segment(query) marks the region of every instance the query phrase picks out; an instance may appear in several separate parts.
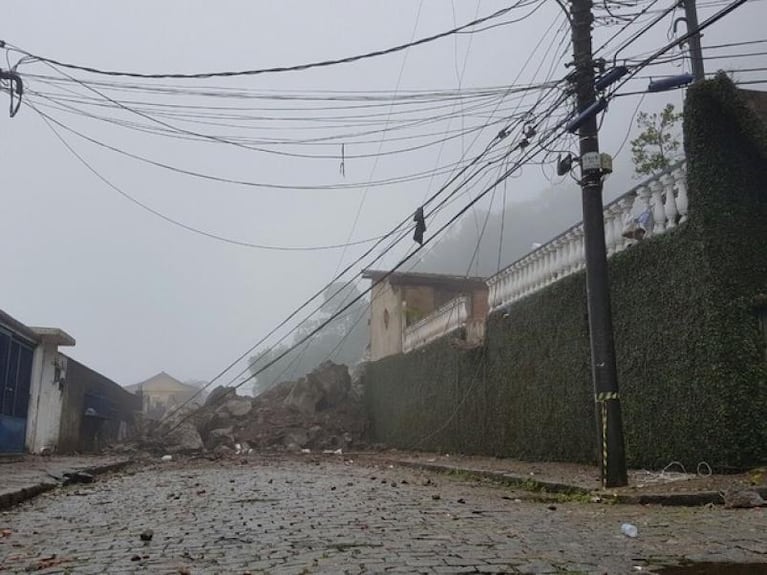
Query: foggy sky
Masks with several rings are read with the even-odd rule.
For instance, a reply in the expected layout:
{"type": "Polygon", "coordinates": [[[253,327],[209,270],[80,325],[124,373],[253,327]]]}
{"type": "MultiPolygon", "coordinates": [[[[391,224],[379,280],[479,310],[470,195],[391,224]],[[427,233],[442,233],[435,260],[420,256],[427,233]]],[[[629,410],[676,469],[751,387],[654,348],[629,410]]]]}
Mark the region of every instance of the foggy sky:
{"type": "MultiPolygon", "coordinates": [[[[94,177],[64,148],[32,110],[24,109],[12,120],[2,113],[0,138],[2,217],[0,232],[0,307],[28,325],[58,326],[76,338],[77,346],[63,351],[122,384],[131,384],[164,370],[181,379],[209,379],[329,280],[339,265],[340,252],[274,253],[223,244],[178,229],[134,206],[94,177]]],[[[258,2],[120,1],[40,2],[5,1],[0,38],[52,58],[106,68],[153,72],[191,72],[285,65],[349,55],[405,42],[472,20],[478,7],[475,1],[290,1],[258,2]]],[[[338,191],[280,191],[245,188],[197,180],[157,169],[71,139],[72,145],[105,176],[142,201],[190,225],[245,241],[288,245],[340,243],[348,238],[363,189],[338,191]]],[[[496,86],[509,82],[559,8],[553,1],[523,23],[444,40],[385,57],[337,67],[288,74],[206,81],[210,85],[278,90],[394,90],[402,68],[399,90],[457,88],[459,69],[470,45],[462,87],[496,86]]],[[[234,178],[301,183],[367,181],[374,163],[365,159],[347,160],[345,180],[339,173],[337,160],[286,160],[220,144],[179,142],[67,118],[69,123],[106,140],[159,159],[234,178]]],[[[441,180],[369,189],[353,238],[367,238],[384,232],[412,212],[441,180]]],[[[703,46],[764,37],[767,1],[753,0],[705,33],[703,46]]],[[[417,152],[381,157],[375,167],[374,180],[431,169],[438,163],[435,147],[417,152]]],[[[630,95],[611,104],[602,129],[602,150],[613,153],[624,139],[639,97],[630,95]]],[[[509,202],[528,200],[552,185],[538,166],[525,169],[509,188],[509,202]]],[[[606,188],[613,195],[631,186],[630,147],[626,144],[606,188]]],[[[634,55],[667,42],[668,24],[662,24],[628,50],[634,55]]],[[[668,101],[681,105],[681,92],[646,96],[641,109],[657,111],[668,101]]],[[[710,62],[706,69],[766,66],[766,57],[710,62]]],[[[444,149],[439,164],[456,161],[463,151],[459,142],[444,149]]],[[[487,15],[508,3],[483,0],[478,14],[487,15]]],[[[391,266],[404,251],[398,250],[376,267],[391,266]]],[[[571,180],[563,180],[561,194],[575,194],[571,180]]],[[[41,64],[20,67],[20,71],[47,72],[41,64]]],[[[362,248],[348,249],[344,262],[350,262],[362,248]]],[[[719,8],[700,8],[700,21],[719,8]]],[[[597,29],[595,44],[609,33],[597,29]]]]}

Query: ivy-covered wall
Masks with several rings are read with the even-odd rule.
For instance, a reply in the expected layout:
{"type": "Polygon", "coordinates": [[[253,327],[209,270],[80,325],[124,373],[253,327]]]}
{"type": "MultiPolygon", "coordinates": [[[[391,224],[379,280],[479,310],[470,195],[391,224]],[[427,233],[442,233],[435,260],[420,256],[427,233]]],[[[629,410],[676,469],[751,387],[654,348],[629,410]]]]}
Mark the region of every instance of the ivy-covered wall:
{"type": "MultiPolygon", "coordinates": [[[[730,81],[721,77],[690,88],[685,108],[685,145],[689,165],[690,221],[665,234],[644,241],[610,258],[610,278],[619,378],[629,465],[657,467],[676,459],[693,468],[701,460],[723,470],[767,462],[767,364],[764,335],[759,331],[754,305],[767,299],[767,142],[766,129],[741,100],[730,81]]],[[[569,276],[489,317],[485,345],[474,350],[463,350],[447,337],[410,354],[388,357],[369,365],[365,377],[366,400],[374,440],[396,447],[550,460],[596,462],[596,426],[591,378],[584,273],[569,276]]]]}

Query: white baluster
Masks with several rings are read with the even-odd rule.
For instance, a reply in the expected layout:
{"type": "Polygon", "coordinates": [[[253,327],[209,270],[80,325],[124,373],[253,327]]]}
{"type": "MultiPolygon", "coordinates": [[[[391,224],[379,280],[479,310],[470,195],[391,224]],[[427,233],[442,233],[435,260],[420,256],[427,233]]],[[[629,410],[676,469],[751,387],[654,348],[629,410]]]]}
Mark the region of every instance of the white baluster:
{"type": "Polygon", "coordinates": [[[556,278],[558,279],[562,277],[566,274],[567,258],[567,253],[569,241],[567,235],[564,235],[557,239],[556,246],[556,263],[555,270],[556,278]]]}
{"type": "Polygon", "coordinates": [[[505,293],[504,297],[503,302],[506,303],[511,300],[514,293],[516,287],[515,280],[518,276],[518,266],[516,263],[511,272],[507,277],[506,281],[507,281],[505,293]]]}
{"type": "Polygon", "coordinates": [[[523,273],[524,271],[523,266],[517,263],[513,274],[513,286],[511,292],[513,301],[514,300],[518,299],[522,291],[524,278],[523,273]]]}
{"type": "Polygon", "coordinates": [[[562,263],[563,239],[562,237],[558,237],[553,243],[553,254],[552,277],[553,281],[558,280],[561,276],[562,263]]]}
{"type": "Polygon", "coordinates": [[[555,249],[554,244],[547,244],[543,249],[544,273],[542,285],[545,286],[553,282],[554,280],[555,249]]]}
{"type": "Polygon", "coordinates": [[[534,292],[540,289],[545,285],[546,277],[546,251],[540,248],[537,252],[537,269],[538,267],[537,275],[537,279],[534,292]]]}
{"type": "Polygon", "coordinates": [[[632,199],[624,197],[613,204],[616,214],[613,224],[616,244],[615,250],[616,254],[626,248],[626,238],[624,238],[622,234],[625,220],[632,204],[632,199]]]}
{"type": "Polygon", "coordinates": [[[578,271],[583,268],[584,260],[584,245],[583,228],[581,224],[576,230],[577,237],[575,242],[574,269],[578,271]]]}
{"type": "Polygon", "coordinates": [[[521,276],[520,289],[519,293],[520,297],[524,296],[526,294],[529,283],[531,269],[530,271],[528,258],[526,258],[521,261],[521,276]]]}
{"type": "Polygon", "coordinates": [[[573,238],[573,230],[569,230],[564,236],[562,264],[561,273],[562,277],[570,274],[572,270],[572,260],[573,238]]]}
{"type": "Polygon", "coordinates": [[[536,253],[537,263],[537,278],[534,291],[538,291],[538,290],[545,285],[546,279],[547,264],[546,259],[547,253],[544,248],[539,248],[536,253]]]}
{"type": "Polygon", "coordinates": [[[568,259],[569,263],[569,270],[571,274],[578,270],[578,257],[579,233],[577,228],[571,231],[570,250],[568,259]]]}
{"type": "Polygon", "coordinates": [[[678,211],[674,194],[674,183],[673,178],[669,173],[665,173],[660,178],[666,195],[665,200],[664,210],[666,221],[667,229],[670,229],[676,226],[676,220],[678,213],[678,211]]]}
{"type": "Polygon", "coordinates": [[[680,216],[679,224],[684,223],[688,218],[688,204],[687,181],[686,175],[687,175],[686,163],[676,169],[673,174],[677,191],[676,203],[680,216]]]}
{"type": "MultiPolygon", "coordinates": [[[[638,216],[645,212],[652,213],[651,206],[651,192],[648,186],[642,185],[637,190],[637,198],[633,211],[635,216],[638,216]]],[[[646,230],[646,236],[651,236],[653,231],[651,228],[646,230]]]]}
{"type": "Polygon", "coordinates": [[[603,210],[604,223],[605,243],[608,256],[614,254],[615,241],[613,223],[615,215],[609,207],[603,210]]]}
{"type": "Polygon", "coordinates": [[[652,205],[654,222],[653,233],[656,234],[662,234],[665,230],[665,214],[663,205],[662,194],[663,188],[658,178],[650,183],[650,188],[652,196],[652,205]]]}
{"type": "Polygon", "coordinates": [[[617,253],[623,250],[624,244],[622,235],[623,227],[623,219],[625,211],[625,198],[615,202],[610,205],[610,208],[614,216],[612,221],[613,233],[613,243],[614,241],[613,253],[617,253]]]}
{"type": "Polygon", "coordinates": [[[563,239],[561,274],[562,277],[571,274],[571,259],[570,261],[573,239],[573,233],[571,229],[565,235],[563,239]]]}
{"type": "Polygon", "coordinates": [[[531,287],[530,292],[534,292],[538,290],[542,282],[544,268],[542,255],[540,250],[537,250],[533,256],[532,271],[532,276],[531,287]]]}

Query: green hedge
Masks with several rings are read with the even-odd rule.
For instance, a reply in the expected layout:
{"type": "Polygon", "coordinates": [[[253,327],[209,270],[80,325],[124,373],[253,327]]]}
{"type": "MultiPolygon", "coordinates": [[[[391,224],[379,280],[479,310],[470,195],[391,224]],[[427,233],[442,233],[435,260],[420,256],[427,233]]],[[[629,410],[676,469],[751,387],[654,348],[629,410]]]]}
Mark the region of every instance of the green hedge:
{"type": "MultiPolygon", "coordinates": [[[[752,303],[754,296],[767,292],[767,159],[763,127],[744,105],[726,77],[691,88],[684,114],[690,189],[690,222],[632,247],[609,260],[617,359],[629,465],[657,467],[676,459],[692,467],[702,460],[718,468],[749,466],[767,461],[767,362],[752,303]]],[[[374,439],[398,447],[539,459],[596,462],[596,428],[591,378],[584,274],[568,277],[488,318],[485,346],[472,351],[459,350],[448,337],[409,354],[386,358],[370,365],[365,376],[366,398],[374,439]]]]}

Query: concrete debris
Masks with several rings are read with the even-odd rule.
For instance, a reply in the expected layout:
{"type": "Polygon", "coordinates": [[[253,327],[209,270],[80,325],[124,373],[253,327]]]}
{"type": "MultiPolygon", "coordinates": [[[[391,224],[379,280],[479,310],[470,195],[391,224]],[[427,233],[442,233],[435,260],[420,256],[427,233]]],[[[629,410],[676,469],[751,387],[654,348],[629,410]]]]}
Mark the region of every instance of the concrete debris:
{"type": "Polygon", "coordinates": [[[173,460],[173,459],[172,455],[166,454],[161,457],[161,461],[165,462],[169,462],[173,460]]]}
{"type": "Polygon", "coordinates": [[[164,441],[167,451],[173,453],[187,453],[199,451],[204,447],[203,441],[195,425],[190,421],[186,421],[177,425],[171,432],[164,436],[164,441]]]}
{"type": "Polygon", "coordinates": [[[295,382],[282,382],[255,398],[236,396],[231,388],[217,388],[208,399],[209,412],[196,419],[197,427],[206,448],[221,456],[230,453],[238,455],[256,450],[275,449],[297,453],[314,451],[347,449],[350,445],[360,445],[367,427],[359,395],[353,391],[348,367],[326,361],[311,373],[295,382]],[[225,452],[220,446],[228,448],[225,452]]]}
{"type": "Polygon", "coordinates": [[[162,462],[172,460],[172,454],[188,454],[206,452],[215,458],[246,455],[256,450],[281,450],[298,453],[330,451],[339,455],[353,446],[360,447],[363,443],[367,427],[360,391],[353,381],[346,366],[327,361],[305,376],[294,382],[283,382],[254,398],[237,395],[235,388],[219,386],[210,393],[202,409],[186,408],[175,413],[173,418],[150,426],[145,436],[129,444],[121,445],[117,449],[163,454],[162,462]]]}

